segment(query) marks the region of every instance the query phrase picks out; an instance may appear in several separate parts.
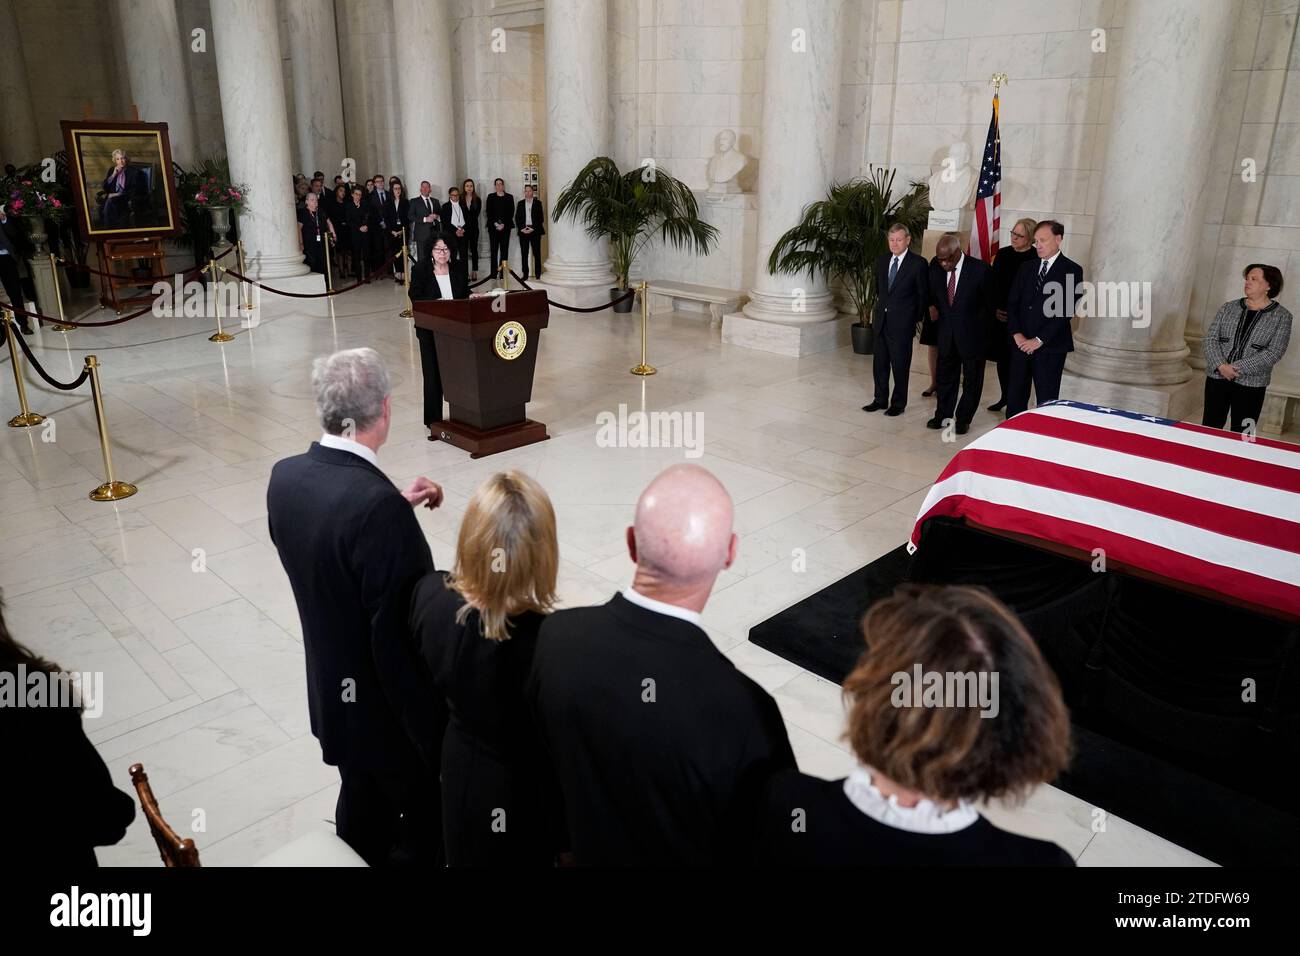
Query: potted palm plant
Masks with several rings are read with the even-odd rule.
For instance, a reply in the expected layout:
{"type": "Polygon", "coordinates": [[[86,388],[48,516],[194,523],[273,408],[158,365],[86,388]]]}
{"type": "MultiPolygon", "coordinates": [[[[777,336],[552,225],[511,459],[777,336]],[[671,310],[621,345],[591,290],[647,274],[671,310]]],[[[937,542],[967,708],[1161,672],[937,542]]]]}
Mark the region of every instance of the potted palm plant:
{"type": "Polygon", "coordinates": [[[922,237],[930,208],[927,184],[913,181],[909,191],[895,199],[892,192],[896,171],[873,167],[869,178],[860,178],[832,185],[826,198],[807,206],[799,223],[780,238],[769,256],[768,267],[770,274],[804,272],[840,282],[857,319],[851,329],[854,351],[863,355],[872,353],[872,330],[870,321],[877,299],[875,260],[888,251],[887,230],[896,222],[908,227],[914,245],[922,237]]]}
{"type": "MultiPolygon", "coordinates": [[[[609,157],[597,157],[588,163],[559,195],[552,214],[556,220],[567,216],[582,224],[591,239],[609,239],[611,263],[618,285],[610,290],[612,299],[626,292],[633,263],[647,244],[659,238],[674,249],[689,249],[706,256],[717,243],[717,229],[699,218],[697,201],[689,187],[658,166],[641,166],[624,174],[609,157]]],[[[627,313],[633,306],[629,299],[614,308],[627,313]]]]}

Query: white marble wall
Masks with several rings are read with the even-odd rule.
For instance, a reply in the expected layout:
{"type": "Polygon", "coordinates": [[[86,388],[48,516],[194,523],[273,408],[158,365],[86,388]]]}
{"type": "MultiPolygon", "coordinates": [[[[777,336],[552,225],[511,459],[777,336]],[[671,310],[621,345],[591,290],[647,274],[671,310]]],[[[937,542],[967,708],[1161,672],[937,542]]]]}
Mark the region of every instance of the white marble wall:
{"type": "Polygon", "coordinates": [[[186,42],[183,51],[189,82],[194,114],[198,157],[205,158],[219,156],[225,153],[225,139],[216,63],[211,44],[212,26],[209,0],[178,0],[178,18],[181,35],[188,41],[194,29],[203,29],[209,41],[206,52],[194,51],[192,42],[186,42]]]}
{"type": "MultiPolygon", "coordinates": [[[[1241,270],[1252,261],[1278,265],[1289,283],[1279,299],[1294,313],[1300,313],[1300,37],[1297,30],[1298,0],[1242,0],[1233,42],[1231,68],[1227,91],[1218,107],[1219,123],[1206,221],[1203,226],[1187,333],[1194,361],[1201,366],[1200,336],[1223,301],[1241,296],[1241,270]],[[1242,160],[1254,159],[1257,173],[1254,183],[1242,180],[1242,160]]],[[[1300,347],[1293,346],[1279,368],[1300,375],[1300,347]]]]}

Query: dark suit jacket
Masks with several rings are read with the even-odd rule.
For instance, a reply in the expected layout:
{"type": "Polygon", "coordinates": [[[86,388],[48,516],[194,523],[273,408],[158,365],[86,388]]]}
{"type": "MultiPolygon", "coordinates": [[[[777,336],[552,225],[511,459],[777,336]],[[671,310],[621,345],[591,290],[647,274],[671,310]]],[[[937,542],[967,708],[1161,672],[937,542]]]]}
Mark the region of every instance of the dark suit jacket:
{"type": "Polygon", "coordinates": [[[993,310],[990,266],[981,261],[963,253],[960,275],[957,281],[952,306],[947,302],[947,285],[949,273],[940,266],[929,271],[931,284],[930,297],[939,314],[936,328],[941,349],[953,348],[964,358],[982,358],[986,350],[988,323],[993,310]]]}
{"type": "Polygon", "coordinates": [[[1073,351],[1071,323],[1078,301],[1082,294],[1083,271],[1081,266],[1061,253],[1048,271],[1041,293],[1037,288],[1037,275],[1042,262],[1035,257],[1022,265],[1012,286],[1008,304],[1008,333],[1012,338],[1018,332],[1031,339],[1038,337],[1043,341],[1040,352],[1061,353],[1073,351]]]}
{"type": "MultiPolygon", "coordinates": [[[[533,233],[528,235],[540,237],[545,234],[543,206],[540,200],[535,197],[532,201],[532,223],[533,233]]],[[[515,225],[517,230],[522,230],[525,225],[525,217],[524,204],[527,200],[521,200],[516,204],[515,225]]]]}
{"type": "MultiPolygon", "coordinates": [[[[0,766],[6,767],[9,778],[0,795],[0,817],[7,822],[3,857],[16,863],[27,859],[69,868],[96,867],[94,848],[119,843],[136,814],[133,797],[117,788],[106,764],[84,733],[81,711],[70,707],[21,707],[0,706],[0,766]]],[[[2,663],[0,669],[17,677],[17,663],[2,663]]],[[[128,762],[124,756],[118,763],[118,773],[125,779],[128,762]]],[[[29,663],[26,676],[35,672],[29,663]]]]}
{"type": "Polygon", "coordinates": [[[914,335],[917,324],[925,317],[928,302],[927,263],[923,256],[909,250],[905,253],[891,290],[888,279],[889,265],[893,255],[888,253],[878,258],[875,265],[877,295],[873,323],[878,334],[888,327],[891,332],[898,331],[914,335]]]}
{"type": "Polygon", "coordinates": [[[465,228],[467,237],[473,239],[478,236],[480,227],[479,220],[483,204],[482,198],[475,194],[472,203],[466,203],[462,197],[460,205],[465,212],[466,224],[465,228]]]}
{"type": "Polygon", "coordinates": [[[129,226],[131,222],[131,215],[149,194],[144,172],[139,168],[128,164],[125,168],[124,184],[119,197],[109,198],[110,194],[117,191],[111,181],[116,170],[111,167],[106,174],[102,187],[105,197],[101,217],[104,225],[116,227],[129,226]]]}
{"type": "Polygon", "coordinates": [[[386,187],[383,193],[384,198],[381,200],[379,190],[375,190],[368,194],[367,199],[375,210],[376,221],[383,220],[385,229],[389,229],[394,228],[392,220],[387,218],[386,211],[392,196],[392,190],[386,187]]]}
{"type": "Polygon", "coordinates": [[[418,668],[416,651],[408,623],[411,594],[416,582],[434,568],[428,544],[409,503],[382,471],[355,454],[313,443],[307,453],[280,460],[272,469],[267,494],[269,530],[294,592],[302,625],[311,731],[320,741],[326,764],[383,769],[410,768],[417,752],[436,774],[445,714],[418,668]]]}
{"type": "Polygon", "coordinates": [[[441,229],[440,220],[436,219],[431,223],[424,223],[423,218],[431,213],[437,216],[441,216],[441,205],[430,195],[427,206],[423,197],[418,195],[411,200],[407,209],[407,220],[413,231],[413,238],[418,243],[423,243],[426,238],[439,234],[441,229]]]}
{"type": "Polygon", "coordinates": [[[603,606],[561,610],[550,615],[542,626],[527,693],[559,781],[572,850],[579,865],[713,864],[747,857],[757,823],[763,784],[773,772],[796,765],[775,700],[717,650],[705,632],[692,623],[642,608],[618,594],[603,606]]]}
{"type": "Polygon", "coordinates": [[[410,200],[404,194],[399,201],[395,199],[392,192],[388,192],[388,199],[384,205],[384,220],[386,224],[386,232],[390,232],[403,230],[407,222],[410,200]]]}
{"type": "Polygon", "coordinates": [[[349,200],[344,208],[346,225],[353,245],[363,245],[371,240],[374,232],[378,229],[378,221],[375,204],[371,200],[363,199],[359,206],[349,200]],[[360,229],[362,225],[370,227],[366,233],[361,233],[360,229]]]}
{"type": "MultiPolygon", "coordinates": [[[[456,239],[456,228],[452,221],[452,204],[449,200],[442,204],[441,211],[441,234],[450,241],[456,239]]],[[[464,217],[465,223],[463,227],[465,234],[463,238],[467,241],[471,234],[470,219],[469,213],[462,202],[458,199],[457,204],[460,208],[464,217]]]]}
{"type": "MultiPolygon", "coordinates": [[[[411,278],[410,296],[413,301],[442,299],[441,288],[433,274],[433,265],[431,259],[417,263],[412,269],[411,278]]],[[[464,299],[469,297],[468,277],[462,261],[453,260],[449,265],[449,269],[454,299],[464,299]]],[[[417,329],[417,332],[426,332],[429,330],[417,329]]]]}
{"type": "Polygon", "coordinates": [[[505,193],[499,198],[494,191],[487,196],[485,202],[485,222],[488,233],[501,235],[509,233],[514,227],[513,221],[515,206],[513,194],[505,193]],[[498,233],[495,228],[495,222],[501,222],[506,227],[498,233]]]}

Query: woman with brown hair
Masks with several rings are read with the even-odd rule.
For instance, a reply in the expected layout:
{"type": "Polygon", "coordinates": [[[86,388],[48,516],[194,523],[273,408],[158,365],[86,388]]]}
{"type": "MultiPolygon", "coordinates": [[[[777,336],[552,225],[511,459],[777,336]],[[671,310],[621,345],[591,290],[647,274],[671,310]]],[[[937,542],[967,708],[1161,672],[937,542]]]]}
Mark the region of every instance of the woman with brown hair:
{"type": "Polygon", "coordinates": [[[431,679],[450,712],[442,744],[441,775],[444,844],[449,865],[550,866],[558,846],[549,821],[560,818],[557,792],[523,693],[541,623],[555,602],[558,558],[555,517],[549,498],[536,480],[518,471],[495,474],[476,490],[468,505],[459,532],[455,565],[449,576],[437,571],[420,580],[412,598],[412,629],[431,679]]]}
{"type": "Polygon", "coordinates": [[[847,779],[828,781],[788,771],[770,781],[760,858],[767,863],[801,865],[1074,865],[1070,856],[1056,844],[1001,831],[977,812],[974,803],[1000,798],[1023,798],[1035,785],[1055,779],[1068,765],[1071,725],[1057,680],[1016,616],[982,588],[905,585],[870,608],[861,625],[869,648],[842,686],[849,712],[846,736],[860,765],[847,779]]]}

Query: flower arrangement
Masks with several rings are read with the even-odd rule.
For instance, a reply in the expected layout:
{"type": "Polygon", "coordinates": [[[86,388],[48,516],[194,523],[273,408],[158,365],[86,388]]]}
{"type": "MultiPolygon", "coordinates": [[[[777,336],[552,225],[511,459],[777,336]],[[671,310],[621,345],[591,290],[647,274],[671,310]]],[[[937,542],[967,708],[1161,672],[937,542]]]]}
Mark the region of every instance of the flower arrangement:
{"type": "Polygon", "coordinates": [[[44,183],[38,178],[21,172],[3,181],[0,185],[7,212],[21,218],[47,220],[57,225],[63,222],[69,211],[68,203],[62,195],[64,189],[57,183],[44,183]]]}
{"type": "Polygon", "coordinates": [[[225,158],[210,158],[202,161],[195,169],[185,171],[179,181],[180,194],[185,204],[194,208],[229,207],[239,214],[244,210],[249,189],[245,184],[232,182],[225,158]]]}

